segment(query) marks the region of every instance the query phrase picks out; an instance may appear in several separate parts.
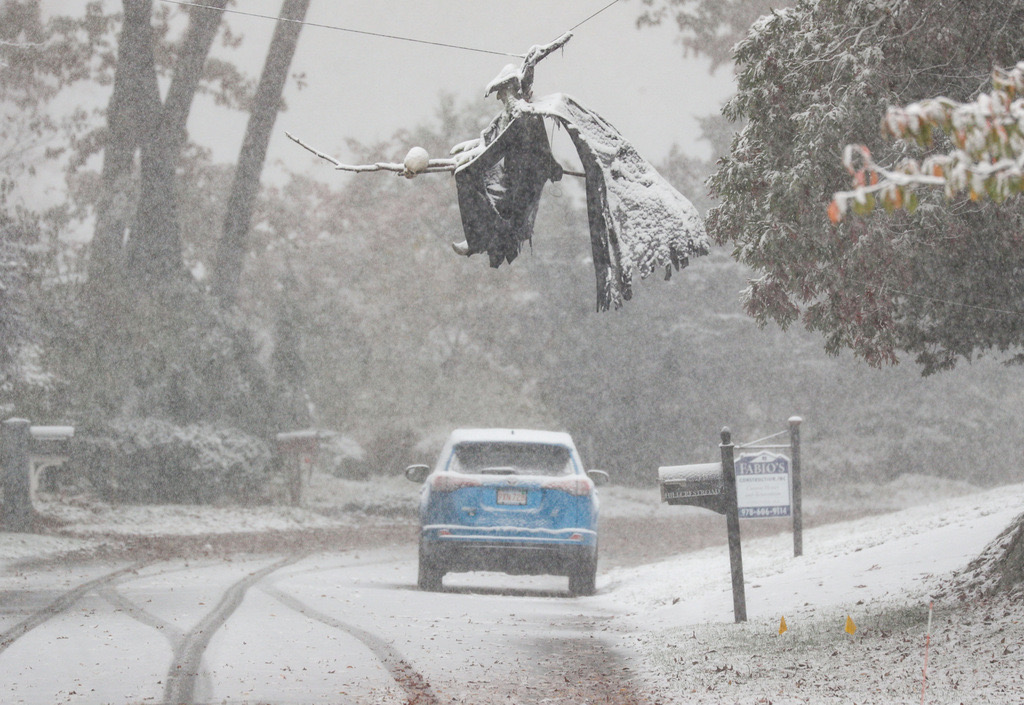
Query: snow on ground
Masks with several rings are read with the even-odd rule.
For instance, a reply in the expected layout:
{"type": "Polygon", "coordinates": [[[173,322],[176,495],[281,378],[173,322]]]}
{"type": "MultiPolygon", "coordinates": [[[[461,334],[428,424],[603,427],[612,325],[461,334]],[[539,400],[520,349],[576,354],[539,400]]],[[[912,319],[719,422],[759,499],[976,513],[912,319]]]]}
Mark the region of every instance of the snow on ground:
{"type": "MultiPolygon", "coordinates": [[[[777,617],[785,610],[792,614],[834,604],[869,600],[892,595],[926,595],[929,589],[936,589],[936,579],[965,566],[1024,509],[1024,484],[918,506],[895,513],[822,526],[804,532],[804,556],[794,558],[792,534],[785,533],[742,543],[748,618],[777,617]]],[[[723,545],[639,568],[619,569],[605,575],[606,587],[614,591],[616,601],[627,600],[648,615],[667,606],[657,617],[661,623],[688,624],[712,621],[732,622],[733,615],[728,548],[723,545]]]]}
{"type": "MultiPolygon", "coordinates": [[[[845,487],[829,496],[808,496],[805,513],[889,511],[804,531],[804,556],[795,559],[791,533],[746,540],[742,548],[748,622],[734,624],[728,550],[724,544],[645,565],[602,570],[594,601],[616,615],[621,649],[638,661],[634,669],[663,703],[880,703],[920,702],[928,604],[935,603],[926,703],[1024,703],[1024,670],[1020,667],[1024,637],[1024,602],[1018,596],[964,601],[948,586],[951,573],[963,568],[1024,510],[1024,483],[981,492],[965,484],[908,476],[867,494],[845,487]],[[852,636],[844,630],[848,616],[858,628],[852,636]],[[778,633],[783,617],[788,631],[778,633]]],[[[115,507],[92,501],[51,501],[41,506],[53,527],[47,535],[0,533],[0,571],[16,560],[51,557],[129,536],[175,536],[346,527],[368,522],[413,521],[419,487],[400,478],[355,482],[317,475],[306,495],[305,507],[115,507]]],[[[679,517],[682,528],[697,509],[661,505],[656,490],[603,487],[602,512],[605,517],[679,517]]]]}
{"type": "Polygon", "coordinates": [[[29,559],[44,559],[58,556],[80,550],[88,550],[98,545],[99,541],[83,539],[49,536],[35,534],[0,532],[0,572],[6,572],[10,564],[29,559]]]}
{"type": "Polygon", "coordinates": [[[925,703],[987,702],[1024,704],[1024,669],[1020,668],[1024,635],[1024,608],[1019,595],[966,603],[946,591],[951,573],[964,568],[1024,510],[1024,485],[1015,485],[916,506],[894,513],[823,526],[805,532],[803,557],[794,558],[791,534],[749,540],[742,547],[748,622],[735,625],[728,548],[715,547],[638,568],[612,570],[598,586],[610,607],[626,608],[623,650],[641,653],[646,671],[642,675],[668,702],[735,703],[880,703],[918,701],[922,694],[923,661],[929,602],[937,605],[930,646],[929,679],[925,703]],[[848,616],[857,630],[846,633],[848,616]]]}
{"type": "Polygon", "coordinates": [[[48,535],[0,532],[0,571],[9,563],[29,559],[47,559],[74,552],[81,553],[122,538],[135,537],[162,537],[260,533],[279,531],[352,527],[370,521],[385,521],[388,516],[414,516],[417,488],[403,478],[379,479],[373,482],[358,482],[317,475],[313,479],[302,507],[274,505],[245,507],[236,506],[184,505],[112,505],[86,497],[60,498],[43,496],[37,508],[45,517],[53,533],[48,535]]]}
{"type": "Polygon", "coordinates": [[[284,506],[231,507],[182,506],[134,506],[112,507],[100,504],[83,507],[53,503],[47,507],[47,515],[67,524],[60,530],[66,535],[86,538],[92,536],[161,536],[218,534],[329,528],[340,525],[340,521],[331,519],[307,509],[284,506]]]}

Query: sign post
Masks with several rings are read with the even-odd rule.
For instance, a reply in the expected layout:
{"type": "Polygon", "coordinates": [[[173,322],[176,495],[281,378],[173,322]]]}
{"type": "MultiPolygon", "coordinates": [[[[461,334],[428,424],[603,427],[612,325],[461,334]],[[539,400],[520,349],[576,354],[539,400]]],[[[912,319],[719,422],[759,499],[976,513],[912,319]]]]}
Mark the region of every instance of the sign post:
{"type": "Polygon", "coordinates": [[[734,446],[731,441],[731,431],[726,426],[721,433],[721,446],[723,489],[723,501],[726,518],[732,582],[734,613],[735,623],[747,621],[746,611],[739,518],[734,460],[734,446]]]}
{"type": "Polygon", "coordinates": [[[743,444],[739,448],[774,449],[790,449],[792,458],[769,452],[747,455],[735,458],[730,428],[726,427],[721,430],[721,462],[689,465],[659,467],[658,474],[662,501],[672,505],[698,506],[726,515],[735,619],[737,623],[747,621],[739,518],[785,517],[792,514],[794,530],[794,556],[802,556],[802,529],[799,426],[802,418],[794,416],[789,419],[789,432],[791,441],[789,445],[766,445],[762,442],[787,433],[783,431],[749,444],[743,444]]]}
{"type": "Polygon", "coordinates": [[[792,505],[794,552],[794,557],[801,557],[803,552],[802,529],[802,491],[800,457],[800,425],[802,418],[798,416],[793,416],[788,420],[791,445],[792,477],[792,505]]]}
{"type": "MultiPolygon", "coordinates": [[[[784,503],[778,502],[778,507],[788,503],[792,509],[779,514],[779,509],[766,510],[766,506],[762,502],[747,506],[756,506],[761,513],[743,513],[744,501],[744,491],[740,492],[741,517],[746,518],[777,516],[793,516],[794,556],[799,558],[803,552],[802,529],[802,493],[800,444],[800,425],[803,418],[793,415],[789,420],[788,432],[790,439],[789,444],[766,444],[765,442],[787,433],[787,431],[782,431],[749,443],[741,444],[740,449],[763,450],[788,450],[791,458],[785,460],[790,463],[790,476],[791,500],[784,503]]],[[[760,482],[761,490],[767,491],[773,486],[771,482],[760,482]]],[[[782,489],[782,480],[780,472],[775,487],[780,493],[782,489]]],[[[780,459],[784,456],[774,456],[780,459]]],[[[744,462],[742,456],[739,462],[744,462]]]]}

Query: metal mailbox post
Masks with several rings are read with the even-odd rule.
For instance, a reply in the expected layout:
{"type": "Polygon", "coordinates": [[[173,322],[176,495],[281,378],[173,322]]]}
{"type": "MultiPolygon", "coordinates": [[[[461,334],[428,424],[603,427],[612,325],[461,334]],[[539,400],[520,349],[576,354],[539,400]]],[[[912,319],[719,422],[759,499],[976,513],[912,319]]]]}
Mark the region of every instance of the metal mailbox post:
{"type": "Polygon", "coordinates": [[[678,466],[666,466],[658,468],[661,499],[668,504],[695,506],[711,510],[726,516],[733,593],[734,615],[736,623],[747,621],[746,612],[739,519],[734,462],[734,449],[729,428],[724,428],[721,433],[721,462],[678,466]]]}

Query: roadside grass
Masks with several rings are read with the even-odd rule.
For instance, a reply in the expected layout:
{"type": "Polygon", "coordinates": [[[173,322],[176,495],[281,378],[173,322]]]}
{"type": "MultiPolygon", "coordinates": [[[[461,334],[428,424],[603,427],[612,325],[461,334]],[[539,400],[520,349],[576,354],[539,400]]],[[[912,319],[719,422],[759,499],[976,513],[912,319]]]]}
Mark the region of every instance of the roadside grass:
{"type": "Polygon", "coordinates": [[[1024,673],[1020,668],[1024,639],[1024,610],[1017,595],[1005,595],[982,599],[945,598],[934,603],[926,684],[924,676],[928,605],[924,603],[893,603],[883,599],[855,606],[852,616],[858,628],[853,635],[846,633],[846,615],[841,609],[785,615],[787,630],[779,634],[781,616],[738,624],[706,623],[649,634],[639,641],[657,692],[666,702],[687,702],[774,705],[793,703],[883,705],[898,702],[920,702],[923,688],[926,704],[979,702],[1017,704],[1024,689],[1024,673]]]}
{"type": "Polygon", "coordinates": [[[760,619],[738,624],[702,624],[665,632],[650,638],[643,648],[653,670],[667,676],[660,686],[682,700],[699,696],[702,703],[802,703],[879,703],[908,702],[920,694],[928,609],[920,604],[891,605],[880,603],[858,606],[854,619],[857,627],[854,635],[846,632],[846,614],[839,611],[830,614],[800,613],[786,616],[787,630],[779,634],[781,618],[760,619]]]}

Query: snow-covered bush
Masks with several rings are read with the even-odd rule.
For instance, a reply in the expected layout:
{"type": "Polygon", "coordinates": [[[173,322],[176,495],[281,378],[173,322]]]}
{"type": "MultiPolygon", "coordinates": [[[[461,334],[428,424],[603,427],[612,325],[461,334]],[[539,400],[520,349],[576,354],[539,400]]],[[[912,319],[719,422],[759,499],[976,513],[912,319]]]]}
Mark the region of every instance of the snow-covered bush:
{"type": "Polygon", "coordinates": [[[417,433],[407,427],[386,427],[380,430],[367,446],[367,473],[372,474],[393,474],[401,471],[413,454],[418,438],[417,433]]]}
{"type": "Polygon", "coordinates": [[[153,418],[114,421],[95,433],[85,433],[76,438],[71,460],[77,472],[87,478],[102,498],[109,501],[151,503],[189,503],[204,504],[222,500],[252,501],[259,498],[270,477],[271,451],[265,442],[235,429],[196,424],[182,427],[153,418]]]}
{"type": "Polygon", "coordinates": [[[369,474],[366,459],[366,453],[356,440],[350,437],[334,432],[326,432],[320,435],[317,465],[321,470],[339,478],[348,479],[364,479],[369,474]]]}

